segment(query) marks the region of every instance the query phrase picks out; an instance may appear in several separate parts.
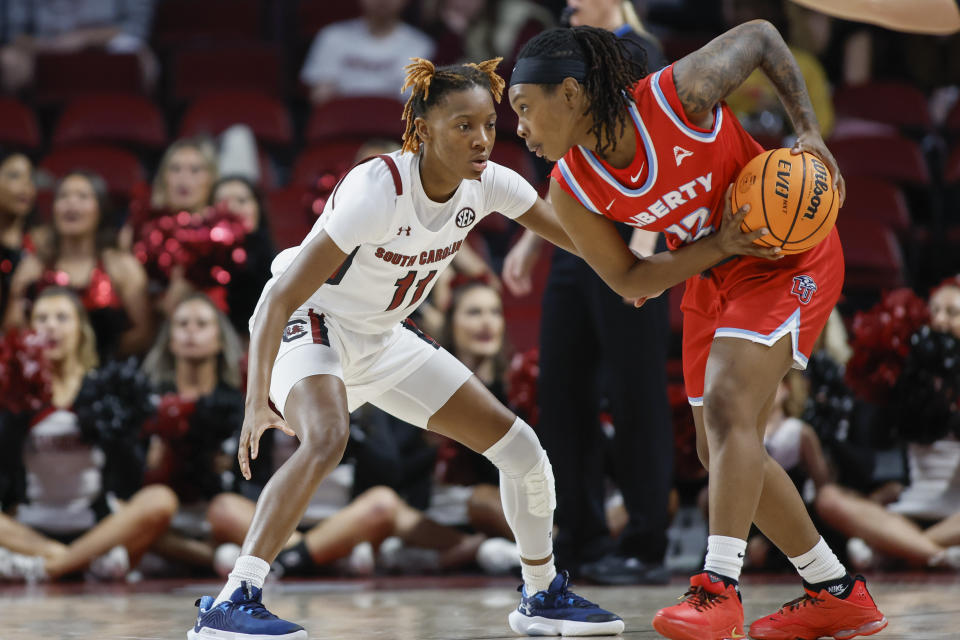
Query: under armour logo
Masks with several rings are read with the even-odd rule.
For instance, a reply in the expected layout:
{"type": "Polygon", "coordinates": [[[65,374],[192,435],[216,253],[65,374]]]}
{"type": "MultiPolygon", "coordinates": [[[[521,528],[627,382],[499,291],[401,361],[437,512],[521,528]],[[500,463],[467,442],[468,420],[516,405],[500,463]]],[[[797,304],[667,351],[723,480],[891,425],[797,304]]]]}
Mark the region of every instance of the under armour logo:
{"type": "Polygon", "coordinates": [[[807,275],[801,275],[793,278],[793,283],[791,291],[793,295],[797,296],[800,303],[805,305],[809,303],[813,294],[817,291],[818,287],[813,278],[807,275]]]}
{"type": "Polygon", "coordinates": [[[411,229],[411,225],[406,227],[400,227],[397,234],[398,236],[402,235],[405,230],[406,236],[410,236],[411,229]]]}
{"type": "Polygon", "coordinates": [[[680,167],[682,160],[689,156],[693,155],[694,153],[679,146],[674,146],[673,150],[675,157],[676,165],[680,167]]]}

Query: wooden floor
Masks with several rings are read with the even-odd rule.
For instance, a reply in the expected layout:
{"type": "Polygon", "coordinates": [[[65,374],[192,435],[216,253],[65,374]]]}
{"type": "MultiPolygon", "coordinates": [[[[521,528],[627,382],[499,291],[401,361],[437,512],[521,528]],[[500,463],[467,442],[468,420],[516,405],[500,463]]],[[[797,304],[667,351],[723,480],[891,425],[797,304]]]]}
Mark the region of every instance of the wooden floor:
{"type": "MultiPolygon", "coordinates": [[[[506,623],[506,615],[518,603],[514,580],[467,578],[348,580],[287,582],[268,585],[265,602],[274,613],[303,624],[312,639],[361,640],[499,640],[513,637],[506,623]]],[[[220,583],[153,582],[130,585],[73,584],[30,587],[0,585],[0,640],[122,639],[129,640],[183,639],[195,616],[194,599],[203,594],[216,594],[220,583]]],[[[890,623],[887,629],[874,637],[885,640],[960,638],[960,575],[888,574],[873,576],[869,583],[890,623]]],[[[626,623],[623,639],[659,638],[649,625],[657,608],[673,603],[685,588],[679,577],[670,587],[582,587],[575,590],[623,616],[626,623]]],[[[746,576],[743,583],[747,621],[769,612],[800,594],[797,579],[787,575],[771,577],[746,576]]]]}

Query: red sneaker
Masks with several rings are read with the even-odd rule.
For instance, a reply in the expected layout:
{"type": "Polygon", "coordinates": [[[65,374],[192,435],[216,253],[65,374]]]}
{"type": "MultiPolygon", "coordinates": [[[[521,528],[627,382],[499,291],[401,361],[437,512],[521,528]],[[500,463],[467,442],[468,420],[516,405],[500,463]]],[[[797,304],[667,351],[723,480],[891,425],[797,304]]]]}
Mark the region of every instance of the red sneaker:
{"type": "Polygon", "coordinates": [[[786,604],[776,613],[753,622],[749,627],[750,637],[759,640],[814,640],[825,635],[840,640],[875,634],[887,626],[888,622],[879,610],[867,589],[863,577],[858,575],[855,579],[852,592],[844,599],[837,598],[824,589],[817,594],[806,587],[804,596],[786,604]]]}
{"type": "Polygon", "coordinates": [[[733,640],[746,638],[743,629],[743,608],[735,586],[725,584],[722,578],[709,572],[703,572],[692,577],[690,589],[683,595],[681,603],[659,610],[653,620],[653,627],[658,633],[672,640],[733,640]]]}

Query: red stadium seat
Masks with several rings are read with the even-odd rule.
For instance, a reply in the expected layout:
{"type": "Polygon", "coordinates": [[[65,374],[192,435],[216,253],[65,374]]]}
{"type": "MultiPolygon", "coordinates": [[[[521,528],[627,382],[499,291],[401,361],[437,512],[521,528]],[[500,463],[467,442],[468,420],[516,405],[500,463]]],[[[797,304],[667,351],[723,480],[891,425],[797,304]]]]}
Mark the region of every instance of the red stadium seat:
{"type": "Polygon", "coordinates": [[[271,229],[277,249],[282,250],[299,244],[309,231],[314,220],[310,217],[308,209],[309,193],[307,189],[293,185],[287,188],[271,191],[267,196],[267,206],[271,229]]]}
{"type": "Polygon", "coordinates": [[[952,151],[948,159],[945,169],[945,175],[944,177],[947,184],[951,184],[960,183],[960,144],[957,144],[952,151]]]}
{"type": "Polygon", "coordinates": [[[960,134],[960,100],[953,107],[948,115],[945,125],[948,132],[955,134],[960,134]]]}
{"type": "Polygon", "coordinates": [[[143,93],[143,83],[140,64],[136,54],[113,54],[102,51],[92,50],[67,54],[51,53],[37,55],[35,81],[35,101],[41,104],[59,103],[78,96],[92,93],[117,92],[143,93]]]}
{"type": "Polygon", "coordinates": [[[15,99],[7,97],[0,97],[0,145],[8,145],[14,148],[26,150],[33,150],[39,147],[41,143],[41,136],[38,121],[33,111],[15,99]]]}
{"type": "Polygon", "coordinates": [[[503,165],[512,169],[524,177],[527,181],[532,183],[536,181],[536,172],[533,160],[533,155],[522,145],[508,139],[499,141],[495,144],[490,159],[497,163],[503,165]]]}
{"type": "Polygon", "coordinates": [[[211,91],[234,90],[254,91],[279,97],[283,92],[283,78],[281,53],[275,45],[253,41],[249,42],[213,46],[180,48],[173,54],[171,74],[171,98],[179,102],[194,100],[211,91]]]}
{"type": "Polygon", "coordinates": [[[40,168],[50,173],[56,179],[74,170],[83,169],[97,173],[105,180],[112,196],[124,199],[128,198],[135,184],[146,179],[143,168],[134,154],[122,148],[103,145],[92,145],[77,147],[67,147],[54,150],[41,161],[40,168]]]}
{"type": "Polygon", "coordinates": [[[157,5],[153,28],[154,40],[162,47],[192,42],[218,40],[250,40],[259,39],[261,35],[261,3],[257,0],[164,0],[157,5]]]}
{"type": "Polygon", "coordinates": [[[395,140],[399,140],[403,132],[402,114],[404,105],[397,99],[376,97],[356,97],[335,99],[316,107],[311,114],[307,128],[306,138],[309,144],[313,144],[339,138],[357,138],[366,139],[379,137],[395,140]]]}
{"type": "Polygon", "coordinates": [[[277,99],[264,94],[248,91],[224,91],[209,94],[193,103],[188,109],[182,121],[179,133],[181,137],[203,134],[217,135],[230,126],[240,123],[248,125],[259,142],[269,145],[286,145],[292,143],[292,123],[286,107],[277,99]]]}
{"type": "Polygon", "coordinates": [[[908,206],[902,190],[894,185],[874,178],[859,176],[851,176],[846,179],[846,199],[840,213],[840,217],[855,217],[887,226],[899,235],[905,234],[911,227],[911,218],[908,206]]]}
{"type": "Polygon", "coordinates": [[[844,288],[878,290],[898,287],[905,285],[903,257],[901,250],[893,231],[888,227],[868,219],[840,215],[838,219],[837,226],[844,249],[844,256],[846,264],[844,288]]]}
{"type": "Polygon", "coordinates": [[[868,176],[918,186],[926,186],[930,184],[930,174],[919,145],[910,139],[897,135],[884,136],[832,138],[829,147],[837,161],[844,176],[868,176]]]}
{"type": "Polygon", "coordinates": [[[71,144],[108,142],[134,145],[148,149],[161,149],[167,142],[164,120],[160,110],[148,100],[140,95],[120,93],[106,93],[79,97],[69,103],[60,117],[53,135],[53,146],[62,146],[71,144]]]}
{"type": "Polygon", "coordinates": [[[303,151],[297,158],[294,164],[290,181],[291,185],[310,186],[319,178],[325,174],[332,174],[338,176],[355,164],[354,159],[356,154],[362,143],[361,141],[346,140],[325,143],[313,146],[303,151]]]}
{"type": "Polygon", "coordinates": [[[843,86],[836,90],[833,100],[837,116],[857,118],[885,123],[901,127],[928,130],[932,125],[926,96],[916,87],[904,84],[876,82],[857,86],[843,86]]]}
{"type": "Polygon", "coordinates": [[[299,0],[296,11],[296,32],[299,42],[306,42],[313,38],[321,28],[331,23],[358,17],[362,14],[358,2],[331,2],[327,0],[299,0]]]}
{"type": "Polygon", "coordinates": [[[544,241],[539,258],[534,267],[532,275],[533,291],[525,297],[514,297],[505,287],[502,291],[503,310],[507,333],[512,347],[519,353],[539,345],[539,332],[542,309],[541,303],[550,268],[553,245],[544,241]]]}

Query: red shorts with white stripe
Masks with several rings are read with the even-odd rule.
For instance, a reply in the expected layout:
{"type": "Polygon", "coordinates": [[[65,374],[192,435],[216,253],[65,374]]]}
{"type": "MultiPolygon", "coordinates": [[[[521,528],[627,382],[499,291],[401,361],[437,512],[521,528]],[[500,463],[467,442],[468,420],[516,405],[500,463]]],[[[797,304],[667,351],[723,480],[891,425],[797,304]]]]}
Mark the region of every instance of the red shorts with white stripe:
{"type": "Polygon", "coordinates": [[[705,369],[714,338],[739,338],[771,346],[789,333],[792,344],[794,368],[804,369],[812,349],[840,296],[844,275],[844,261],[839,237],[835,229],[824,241],[809,251],[785,257],[776,262],[752,257],[737,257],[687,281],[681,308],[683,312],[683,370],[687,396],[691,405],[701,406],[703,402],[705,369]]]}

